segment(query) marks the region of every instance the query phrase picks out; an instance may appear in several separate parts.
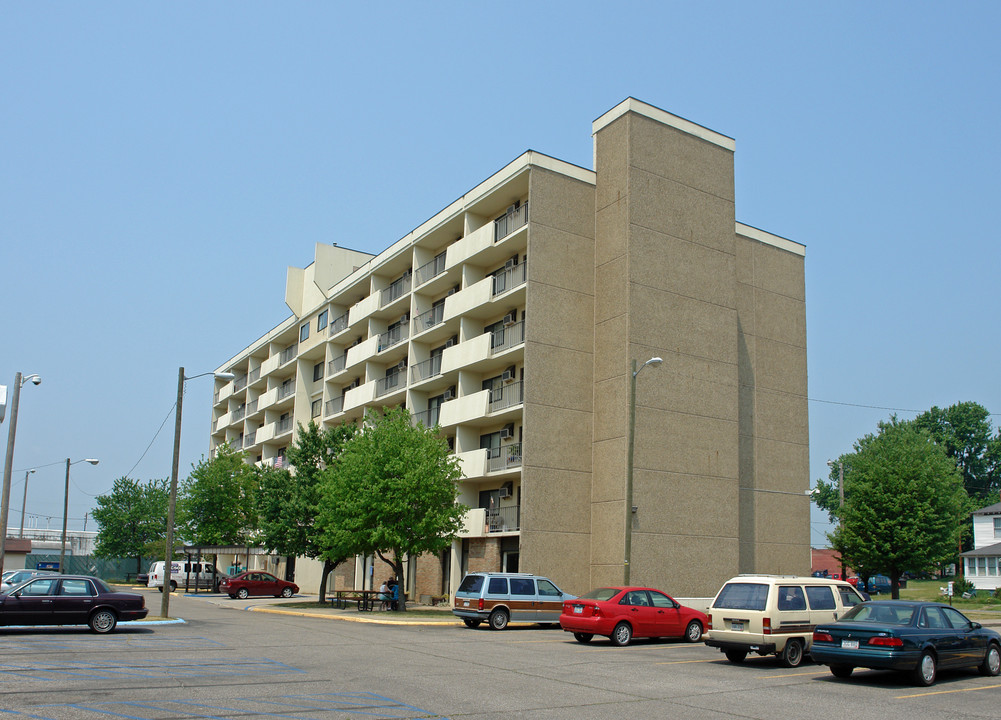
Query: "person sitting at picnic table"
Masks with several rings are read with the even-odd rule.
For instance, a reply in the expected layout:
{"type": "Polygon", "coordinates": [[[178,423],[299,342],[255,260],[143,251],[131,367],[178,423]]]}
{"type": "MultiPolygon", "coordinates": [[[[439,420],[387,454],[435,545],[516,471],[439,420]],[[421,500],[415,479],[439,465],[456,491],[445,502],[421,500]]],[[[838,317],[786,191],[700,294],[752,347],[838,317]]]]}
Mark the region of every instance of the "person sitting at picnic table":
{"type": "Polygon", "coordinates": [[[381,602],[380,609],[385,611],[389,608],[392,597],[390,593],[389,584],[390,580],[386,579],[381,585],[379,591],[379,598],[381,602]]]}
{"type": "Polygon", "coordinates": [[[390,606],[393,611],[398,610],[399,596],[400,591],[398,582],[394,580],[390,580],[391,594],[391,601],[390,606]]]}

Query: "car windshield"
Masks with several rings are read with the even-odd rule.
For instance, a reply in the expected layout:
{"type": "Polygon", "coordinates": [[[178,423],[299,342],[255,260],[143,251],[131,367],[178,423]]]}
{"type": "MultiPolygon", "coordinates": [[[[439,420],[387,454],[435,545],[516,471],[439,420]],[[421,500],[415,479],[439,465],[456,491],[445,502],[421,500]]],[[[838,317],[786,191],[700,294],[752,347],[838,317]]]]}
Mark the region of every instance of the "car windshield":
{"type": "Polygon", "coordinates": [[[896,604],[892,605],[880,603],[863,603],[856,606],[844,614],[840,620],[855,622],[862,622],[886,625],[903,626],[911,625],[917,607],[910,604],[896,604]]]}
{"type": "Polygon", "coordinates": [[[458,591],[460,593],[478,594],[482,588],[484,580],[484,576],[480,575],[467,575],[462,581],[458,591]]]}
{"type": "Polygon", "coordinates": [[[615,588],[598,588],[580,596],[583,599],[591,599],[599,601],[605,601],[609,600],[621,591],[615,588]]]}
{"type": "Polygon", "coordinates": [[[749,610],[765,610],[769,586],[761,583],[753,583],[735,582],[726,584],[720,592],[713,604],[714,608],[749,610]]]}

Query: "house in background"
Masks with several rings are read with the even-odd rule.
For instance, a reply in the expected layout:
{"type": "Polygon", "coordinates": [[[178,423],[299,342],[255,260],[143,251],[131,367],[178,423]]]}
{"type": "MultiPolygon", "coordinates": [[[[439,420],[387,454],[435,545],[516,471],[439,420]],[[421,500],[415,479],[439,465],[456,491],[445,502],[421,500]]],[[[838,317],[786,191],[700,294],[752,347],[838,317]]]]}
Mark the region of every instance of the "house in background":
{"type": "Polygon", "coordinates": [[[974,549],[960,554],[963,559],[964,575],[978,590],[994,590],[1001,587],[1001,503],[997,503],[973,512],[973,533],[974,549]]]}

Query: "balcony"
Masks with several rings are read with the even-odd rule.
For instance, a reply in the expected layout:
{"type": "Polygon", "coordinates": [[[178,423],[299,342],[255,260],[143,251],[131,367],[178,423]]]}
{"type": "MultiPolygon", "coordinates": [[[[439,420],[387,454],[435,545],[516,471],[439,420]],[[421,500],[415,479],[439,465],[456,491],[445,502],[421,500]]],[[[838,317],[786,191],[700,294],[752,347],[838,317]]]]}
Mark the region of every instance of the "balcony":
{"type": "Polygon", "coordinates": [[[407,324],[403,323],[398,326],[379,335],[377,352],[381,352],[402,342],[409,338],[409,328],[407,324]]]}
{"type": "Polygon", "coordinates": [[[247,415],[251,416],[257,413],[259,404],[259,398],[255,398],[255,399],[248,402],[246,408],[247,415]]]}
{"type": "Polygon", "coordinates": [[[416,272],[416,285],[419,286],[427,282],[437,276],[445,272],[446,268],[445,263],[446,258],[444,252],[429,262],[419,267],[416,272]]]}
{"type": "Polygon", "coordinates": [[[244,374],[234,380],[234,392],[238,392],[242,390],[247,386],[248,380],[248,375],[244,374]]]}
{"type": "Polygon", "coordinates": [[[379,307],[383,308],[391,304],[410,291],[412,284],[412,278],[409,274],[391,283],[389,287],[381,291],[381,299],[379,307]]]}
{"type": "Polygon", "coordinates": [[[348,312],[345,313],[331,321],[328,327],[328,335],[334,335],[348,328],[349,324],[348,312]]]}
{"type": "Polygon", "coordinates": [[[256,443],[256,430],[255,432],[251,432],[245,435],[243,445],[244,448],[248,448],[252,446],[256,443]]]}
{"type": "Polygon", "coordinates": [[[524,343],[524,320],[504,327],[491,333],[491,347],[490,352],[491,356],[499,354],[506,350],[524,343]]]}
{"type": "Polygon", "coordinates": [[[234,423],[242,420],[245,416],[246,410],[246,406],[242,406],[232,411],[230,419],[230,423],[234,423]]]}
{"type": "Polygon", "coordinates": [[[411,383],[417,383],[440,375],[442,371],[442,355],[436,355],[427,360],[414,365],[411,369],[411,383]]]}
{"type": "Polygon", "coordinates": [[[475,421],[484,417],[487,413],[489,391],[485,390],[451,400],[442,404],[440,422],[442,426],[447,427],[475,421]]]}
{"type": "Polygon", "coordinates": [[[404,388],[405,376],[402,371],[393,373],[376,381],[375,396],[377,398],[386,395],[395,390],[404,388]]]}
{"type": "Polygon", "coordinates": [[[494,221],[494,242],[498,242],[516,230],[527,224],[528,220],[528,202],[518,207],[511,207],[504,216],[494,221]]]}
{"type": "Polygon", "coordinates": [[[293,426],[293,420],[290,416],[275,422],[275,430],[274,437],[278,437],[284,434],[292,432],[293,426]]]}
{"type": "Polygon", "coordinates": [[[347,354],[345,353],[340,356],[333,359],[328,362],[327,371],[327,377],[330,377],[344,370],[346,366],[347,354]]]}
{"type": "Polygon", "coordinates": [[[444,322],[444,303],[433,307],[429,310],[416,316],[412,322],[412,333],[416,335],[435,326],[444,322]]]}
{"type": "Polygon", "coordinates": [[[491,413],[498,412],[523,403],[523,382],[517,382],[502,386],[490,391],[490,396],[488,410],[491,413]]]}
{"type": "Polygon", "coordinates": [[[490,509],[486,510],[486,515],[487,533],[511,532],[520,530],[520,507],[515,506],[490,509]]]}
{"type": "Polygon", "coordinates": [[[413,414],[411,419],[413,426],[422,425],[428,428],[432,428],[438,424],[440,413],[440,406],[438,406],[425,411],[413,414]]]}
{"type": "Polygon", "coordinates": [[[492,295],[497,296],[525,284],[527,276],[527,262],[522,262],[506,269],[493,276],[493,282],[492,295]]]}
{"type": "Polygon", "coordinates": [[[500,448],[491,448],[488,454],[487,466],[488,472],[498,472],[522,467],[522,443],[513,443],[515,444],[501,446],[500,448]]]}
{"type": "Polygon", "coordinates": [[[279,367],[283,366],[294,359],[295,359],[298,351],[298,344],[293,344],[282,350],[279,357],[279,367]]]}
{"type": "Polygon", "coordinates": [[[294,394],[295,390],[295,386],[294,382],[281,385],[277,390],[277,395],[276,402],[279,402],[294,394]]]}
{"type": "Polygon", "coordinates": [[[344,401],[344,395],[332,398],[325,403],[324,412],[324,417],[330,417],[343,411],[344,401]]]}
{"type": "Polygon", "coordinates": [[[261,375],[261,367],[259,366],[251,370],[249,374],[249,383],[252,384],[256,382],[260,379],[261,375]]]}

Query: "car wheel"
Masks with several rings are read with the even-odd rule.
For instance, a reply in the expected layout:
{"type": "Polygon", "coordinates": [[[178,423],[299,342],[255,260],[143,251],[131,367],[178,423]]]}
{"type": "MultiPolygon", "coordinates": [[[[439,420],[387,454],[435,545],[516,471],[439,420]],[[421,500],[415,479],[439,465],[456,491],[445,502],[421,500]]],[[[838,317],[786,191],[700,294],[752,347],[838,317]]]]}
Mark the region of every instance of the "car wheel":
{"type": "Polygon", "coordinates": [[[927,687],[935,683],[937,672],[937,664],[935,656],[931,653],[926,651],[921,657],[917,665],[912,672],[912,678],[917,685],[927,687]]]}
{"type": "Polygon", "coordinates": [[[117,616],[110,610],[103,609],[97,611],[90,616],[89,625],[92,630],[97,633],[106,633],[111,631],[116,627],[117,621],[117,616]]]}
{"type": "Polygon", "coordinates": [[[748,652],[741,650],[726,650],[725,655],[728,661],[737,664],[743,663],[748,652]]]}
{"type": "Polygon", "coordinates": [[[981,674],[987,676],[997,676],[1001,671],[1001,651],[996,643],[990,643],[986,654],[984,660],[978,669],[981,674]]]}
{"type": "Polygon", "coordinates": [[[169,583],[170,588],[170,592],[173,592],[177,590],[177,584],[174,580],[169,583]]]}
{"type": "Polygon", "coordinates": [[[629,624],[621,622],[614,628],[610,637],[612,644],[620,647],[628,645],[632,638],[632,630],[629,624]]]}
{"type": "Polygon", "coordinates": [[[803,646],[802,641],[795,639],[789,639],[786,644],[785,647],[779,656],[780,663],[785,667],[792,668],[798,667],[803,662],[803,646]]]}
{"type": "Polygon", "coordinates": [[[237,597],[240,599],[246,599],[249,595],[249,591],[245,588],[240,588],[237,592],[237,597]]]}
{"type": "Polygon", "coordinates": [[[507,627],[509,620],[509,615],[504,609],[499,609],[492,612],[489,617],[489,622],[491,629],[500,631],[505,629],[507,627]]]}
{"type": "Polygon", "coordinates": [[[477,628],[481,624],[481,620],[470,618],[463,618],[463,623],[469,628],[477,628]]]}
{"type": "Polygon", "coordinates": [[[162,585],[157,588],[159,591],[159,592],[163,593],[164,589],[162,585]]]}
{"type": "Polygon", "coordinates": [[[573,635],[576,641],[580,643],[585,644],[589,643],[593,639],[593,634],[576,632],[573,635]]]}
{"type": "Polygon", "coordinates": [[[845,679],[850,677],[853,671],[853,666],[841,665],[831,665],[830,670],[833,675],[838,678],[845,679]]]}
{"type": "Polygon", "coordinates": [[[688,624],[685,633],[685,640],[691,643],[695,643],[701,640],[703,631],[701,623],[697,621],[693,621],[688,624]]]}
{"type": "Polygon", "coordinates": [[[292,588],[288,587],[284,587],[281,592],[281,597],[286,598],[292,598],[293,594],[292,588]]]}

